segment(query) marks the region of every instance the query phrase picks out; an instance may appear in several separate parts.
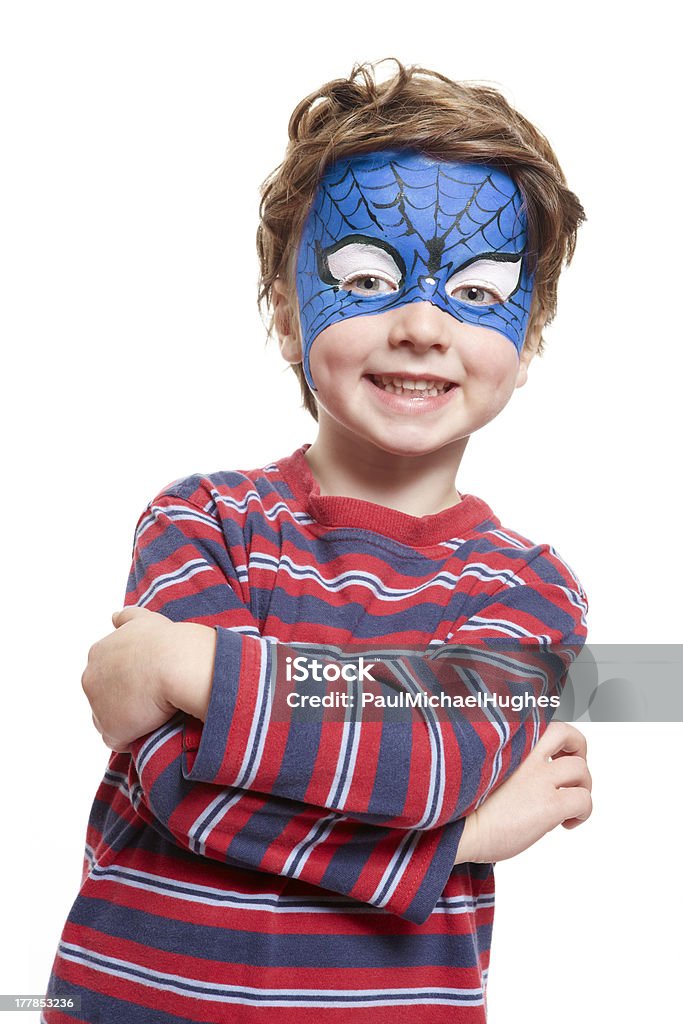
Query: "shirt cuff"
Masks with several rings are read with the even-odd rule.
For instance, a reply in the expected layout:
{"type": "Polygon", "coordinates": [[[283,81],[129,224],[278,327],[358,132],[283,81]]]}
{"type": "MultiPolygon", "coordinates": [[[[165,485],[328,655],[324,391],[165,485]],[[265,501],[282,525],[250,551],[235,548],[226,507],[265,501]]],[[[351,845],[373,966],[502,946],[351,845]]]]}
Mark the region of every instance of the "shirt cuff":
{"type": "Polygon", "coordinates": [[[415,856],[429,859],[428,867],[421,880],[402,894],[402,901],[408,899],[407,904],[399,915],[416,924],[424,924],[436,907],[455,865],[455,859],[465,824],[465,817],[433,830],[422,831],[421,846],[415,852],[415,856]]]}
{"type": "Polygon", "coordinates": [[[252,679],[259,677],[261,646],[258,640],[225,627],[215,627],[217,635],[214,664],[210,694],[205,723],[186,715],[183,730],[182,775],[189,781],[216,783],[227,786],[236,785],[247,748],[254,705],[249,706],[252,679]]]}

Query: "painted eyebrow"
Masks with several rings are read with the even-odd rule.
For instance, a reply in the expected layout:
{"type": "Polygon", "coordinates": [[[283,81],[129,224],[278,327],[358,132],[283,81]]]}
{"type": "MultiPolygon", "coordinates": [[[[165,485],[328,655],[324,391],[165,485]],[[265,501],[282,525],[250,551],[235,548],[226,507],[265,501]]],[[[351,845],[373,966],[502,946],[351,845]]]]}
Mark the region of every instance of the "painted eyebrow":
{"type": "Polygon", "coordinates": [[[349,234],[339,241],[327,247],[322,246],[316,241],[316,256],[317,270],[321,280],[330,285],[337,285],[341,282],[330,271],[328,257],[343,248],[351,244],[363,244],[383,250],[391,257],[400,271],[401,276],[399,287],[404,283],[406,272],[405,263],[399,252],[388,243],[375,237],[362,234],[349,234]]]}
{"type": "Polygon", "coordinates": [[[523,251],[510,253],[500,252],[486,252],[475,255],[458,266],[453,270],[453,274],[466,269],[471,265],[480,261],[509,262],[517,262],[521,260],[524,254],[523,251]]]}
{"type": "Polygon", "coordinates": [[[481,256],[474,260],[470,260],[463,266],[450,275],[446,288],[454,282],[460,287],[469,280],[474,281],[478,278],[477,268],[480,265],[485,265],[481,271],[482,280],[481,287],[491,286],[499,292],[501,302],[507,302],[519,287],[521,276],[521,253],[517,259],[498,259],[494,260],[481,256]]]}

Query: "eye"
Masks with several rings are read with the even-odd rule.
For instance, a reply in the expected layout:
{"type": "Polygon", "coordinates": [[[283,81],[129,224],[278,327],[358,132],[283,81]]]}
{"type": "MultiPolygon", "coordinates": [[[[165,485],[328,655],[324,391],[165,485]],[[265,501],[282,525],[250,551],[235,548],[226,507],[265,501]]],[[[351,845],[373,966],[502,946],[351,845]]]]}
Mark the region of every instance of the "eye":
{"type": "Polygon", "coordinates": [[[398,290],[403,280],[404,271],[397,261],[401,258],[396,254],[396,258],[386,249],[369,241],[348,240],[325,252],[324,257],[325,262],[323,279],[335,284],[339,288],[357,296],[370,297],[387,295],[398,290]]]}
{"type": "Polygon", "coordinates": [[[382,295],[389,294],[397,289],[396,282],[391,282],[372,274],[357,274],[352,277],[342,281],[338,284],[340,288],[359,295],[382,295]]]}
{"type": "Polygon", "coordinates": [[[451,276],[446,285],[447,294],[458,301],[471,305],[482,306],[506,302],[518,286],[522,262],[521,253],[502,259],[483,258],[475,260],[451,276]]]}
{"type": "Polygon", "coordinates": [[[489,305],[504,301],[499,294],[483,287],[476,285],[469,285],[455,289],[449,293],[459,301],[474,305],[489,305]]]}

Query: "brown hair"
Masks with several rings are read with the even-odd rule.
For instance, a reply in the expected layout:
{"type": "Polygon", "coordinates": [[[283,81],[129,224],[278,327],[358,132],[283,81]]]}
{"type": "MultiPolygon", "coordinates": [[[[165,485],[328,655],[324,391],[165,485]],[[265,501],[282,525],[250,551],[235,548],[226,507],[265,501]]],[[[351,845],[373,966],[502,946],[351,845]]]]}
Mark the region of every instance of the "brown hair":
{"type": "MultiPolygon", "coordinates": [[[[289,122],[289,141],[283,162],[270,174],[261,187],[260,222],[257,233],[259,263],[258,304],[271,310],[273,282],[282,277],[296,309],[294,278],[296,254],[303,224],[327,165],[346,156],[390,148],[409,148],[437,159],[487,164],[505,171],[515,182],[524,196],[528,227],[527,250],[536,276],[529,326],[546,326],[556,313],[557,285],[562,266],[569,263],[574,253],[577,229],[586,218],[579,199],[567,188],[565,176],[547,139],[493,87],[453,81],[443,75],[418,66],[405,66],[394,57],[397,68],[394,76],[378,84],[373,63],[355,64],[349,78],[334,79],[303,99],[294,109],[289,122]]],[[[317,421],[317,406],[299,363],[291,366],[299,380],[304,406],[317,421]]],[[[275,321],[271,314],[267,326],[270,339],[275,321]]],[[[541,336],[537,351],[544,351],[541,336]]]]}

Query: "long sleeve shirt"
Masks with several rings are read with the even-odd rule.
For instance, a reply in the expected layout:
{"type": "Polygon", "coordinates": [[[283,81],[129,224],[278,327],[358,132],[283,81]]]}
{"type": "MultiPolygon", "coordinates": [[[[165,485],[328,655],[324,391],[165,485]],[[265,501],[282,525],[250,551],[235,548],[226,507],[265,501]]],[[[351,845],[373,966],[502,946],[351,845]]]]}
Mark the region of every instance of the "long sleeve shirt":
{"type": "Polygon", "coordinates": [[[586,596],[574,573],[549,544],[536,544],[502,525],[485,502],[469,494],[445,511],[419,518],[360,499],[321,495],[303,447],[263,468],[191,476],[171,483],[150,502],[138,521],[125,600],[181,621],[201,622],[217,629],[217,644],[209,706],[204,724],[180,712],[161,728],[133,743],[131,754],[113,753],[90,813],[81,888],[65,924],[49,983],[49,995],[81,997],[82,1013],[46,1010],[44,1021],[96,1020],[168,1024],[181,1021],[316,1022],[321,1013],[342,1021],[484,1022],[494,898],[493,865],[454,863],[466,816],[516,769],[542,735],[553,710],[532,702],[517,716],[492,707],[477,715],[418,701],[444,694],[444,666],[455,667],[459,693],[488,693],[503,675],[509,689],[545,697],[560,692],[572,657],[585,639],[586,596]],[[383,656],[378,677],[368,688],[387,705],[398,694],[414,697],[394,719],[374,704],[354,713],[288,712],[281,698],[287,657],[341,658],[357,648],[383,656]],[[509,641],[529,653],[517,660],[486,648],[486,641],[509,641]]]}

